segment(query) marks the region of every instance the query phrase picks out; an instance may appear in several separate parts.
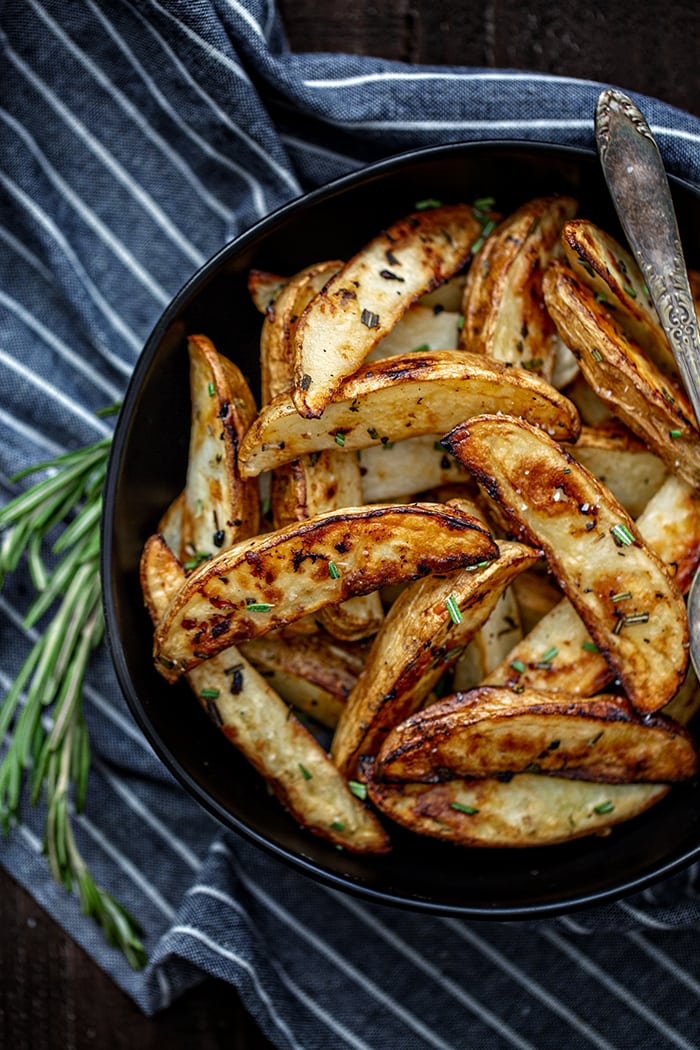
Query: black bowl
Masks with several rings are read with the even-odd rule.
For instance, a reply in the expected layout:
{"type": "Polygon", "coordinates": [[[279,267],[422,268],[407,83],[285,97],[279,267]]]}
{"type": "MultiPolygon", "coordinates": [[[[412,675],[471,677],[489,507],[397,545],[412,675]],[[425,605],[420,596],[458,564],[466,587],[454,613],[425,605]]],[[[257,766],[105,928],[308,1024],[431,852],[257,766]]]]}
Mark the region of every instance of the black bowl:
{"type": "MultiPolygon", "coordinates": [[[[264,783],[207,718],[184,683],[169,687],[152,667],[151,628],[139,588],[138,564],[142,546],[165,508],[184,486],[188,442],[189,396],[185,333],[204,332],[243,369],[257,393],[260,316],[249,301],[245,278],[251,266],[287,274],[322,258],[347,257],[392,219],[412,210],[416,201],[428,197],[457,202],[493,195],[502,213],[534,196],[557,192],[574,194],[580,201],[580,213],[621,237],[594,152],[537,144],[454,144],[399,156],[345,177],[284,207],[219,252],[181,290],[159,320],[135,368],[117,424],[106,483],[102,567],[107,634],[119,682],[135,718],[163,762],[201,804],[225,825],[316,879],[384,903],[475,918],[526,918],[554,914],[631,893],[686,865],[700,855],[700,807],[695,784],[675,787],[666,799],[641,816],[614,828],[608,837],[587,837],[564,845],[513,850],[470,850],[397,832],[394,851],[388,857],[363,857],[340,851],[300,829],[268,793],[264,783]]],[[[700,242],[700,192],[675,180],[673,191],[689,264],[698,265],[692,251],[700,242]]]]}

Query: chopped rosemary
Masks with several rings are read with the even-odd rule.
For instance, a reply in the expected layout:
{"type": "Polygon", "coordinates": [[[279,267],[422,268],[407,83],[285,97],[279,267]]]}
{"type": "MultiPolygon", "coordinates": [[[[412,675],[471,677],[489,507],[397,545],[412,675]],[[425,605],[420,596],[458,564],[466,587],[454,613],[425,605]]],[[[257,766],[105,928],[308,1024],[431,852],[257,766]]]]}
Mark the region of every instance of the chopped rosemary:
{"type": "Polygon", "coordinates": [[[451,619],[454,624],[460,624],[464,619],[456,599],[453,594],[450,594],[445,602],[446,607],[451,619]]]}
{"type": "Polygon", "coordinates": [[[650,613],[647,611],[629,615],[624,618],[623,625],[626,626],[648,622],[650,617],[650,613]]]}
{"type": "Polygon", "coordinates": [[[496,226],[495,220],[489,218],[483,225],[481,233],[471,246],[470,250],[472,255],[476,255],[483,245],[488,236],[492,233],[496,226]]]}
{"type": "Polygon", "coordinates": [[[363,309],[360,318],[362,324],[369,328],[374,328],[379,326],[380,319],[378,314],[367,309],[363,309]]]}
{"type": "Polygon", "coordinates": [[[627,600],[632,598],[632,593],[628,591],[624,592],[619,592],[611,595],[611,602],[616,603],[620,601],[627,600]]]}
{"type": "Polygon", "coordinates": [[[526,666],[524,662],[520,660],[513,660],[510,664],[511,668],[519,674],[523,674],[526,670],[526,666]]]}
{"type": "Polygon", "coordinates": [[[635,299],[637,298],[637,292],[633,289],[631,285],[627,284],[622,285],[624,291],[631,297],[635,299]]]}
{"type": "Polygon", "coordinates": [[[183,563],[183,568],[187,571],[195,569],[203,562],[210,559],[211,555],[207,552],[203,551],[198,551],[189,559],[183,563]]]}
{"type": "Polygon", "coordinates": [[[610,530],[615,542],[618,546],[629,546],[634,544],[635,540],[633,535],[627,525],[623,523],[620,523],[613,526],[610,530]]]}
{"type": "Polygon", "coordinates": [[[328,562],[328,566],[329,576],[333,579],[338,579],[341,577],[341,573],[338,567],[335,562],[331,560],[328,562]]]}
{"type": "Polygon", "coordinates": [[[479,812],[478,808],[455,801],[450,803],[450,808],[468,815],[472,815],[479,812]]]}
{"type": "Polygon", "coordinates": [[[675,439],[682,437],[682,431],[679,429],[673,429],[669,431],[670,438],[675,439]]]}
{"type": "Polygon", "coordinates": [[[270,611],[273,607],[273,605],[269,603],[259,602],[246,602],[246,611],[251,612],[262,613],[270,611]]]}
{"type": "Polygon", "coordinates": [[[541,663],[550,663],[558,654],[558,650],[556,646],[551,646],[543,655],[541,658],[541,663]]]}
{"type": "Polygon", "coordinates": [[[614,809],[613,801],[607,800],[605,802],[598,804],[594,807],[594,811],[598,814],[606,814],[612,812],[614,809]]]}
{"type": "Polygon", "coordinates": [[[200,698],[205,699],[209,699],[214,700],[218,698],[220,694],[219,689],[213,688],[203,688],[199,694],[200,698]]]}
{"type": "Polygon", "coordinates": [[[215,386],[213,382],[209,382],[208,385],[208,392],[209,396],[213,397],[215,394],[215,386]]]}
{"type": "Polygon", "coordinates": [[[302,763],[298,763],[299,768],[301,773],[305,780],[308,780],[312,779],[312,775],[306,767],[302,763]]]}
{"type": "Polygon", "coordinates": [[[0,551],[0,585],[25,555],[37,595],[24,620],[27,629],[51,611],[51,620],[42,630],[0,705],[0,739],[7,745],[0,763],[0,823],[7,834],[13,821],[19,823],[24,788],[32,805],[45,798],[44,850],[53,876],[68,892],[78,892],[83,913],[97,921],[109,943],[121,950],[132,967],[140,970],[147,962],[139,925],[108,891],[96,883],[80,852],[73,833],[73,818],[85,808],[90,766],[90,740],[83,712],[83,682],[92,651],[101,643],[104,629],[99,571],[100,527],[102,491],[110,445],[110,438],[28,468],[10,480],[16,482],[41,470],[51,471],[0,509],[0,532],[5,532],[0,551]],[[50,530],[62,526],[62,532],[50,551],[60,556],[52,568],[45,566],[42,549],[50,530]]]}
{"type": "Polygon", "coordinates": [[[367,789],[366,785],[358,781],[350,780],[348,784],[350,790],[359,800],[365,800],[367,796],[367,789]]]}
{"type": "Polygon", "coordinates": [[[334,439],[337,445],[341,447],[345,446],[345,435],[339,432],[335,434],[334,439]]]}
{"type": "Polygon", "coordinates": [[[415,210],[419,211],[437,208],[442,206],[442,202],[440,200],[433,198],[426,198],[415,203],[415,210]]]}
{"type": "Polygon", "coordinates": [[[339,831],[345,831],[345,824],[341,821],[335,820],[330,825],[331,829],[339,831]]]}
{"type": "Polygon", "coordinates": [[[594,359],[599,362],[602,361],[602,356],[600,352],[597,348],[591,348],[591,354],[594,359]]]}
{"type": "Polygon", "coordinates": [[[594,653],[599,653],[600,651],[597,645],[591,641],[584,641],[582,644],[582,649],[589,652],[594,653]]]}

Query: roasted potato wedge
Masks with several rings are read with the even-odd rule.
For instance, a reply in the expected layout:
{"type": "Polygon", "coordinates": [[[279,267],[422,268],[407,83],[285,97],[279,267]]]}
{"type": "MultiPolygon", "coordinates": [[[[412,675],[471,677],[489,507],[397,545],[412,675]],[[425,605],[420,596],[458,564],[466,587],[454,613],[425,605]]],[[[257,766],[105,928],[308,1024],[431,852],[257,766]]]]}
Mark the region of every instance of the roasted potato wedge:
{"type": "Polygon", "coordinates": [[[586,380],[608,407],[653,451],[661,458],[670,471],[678,474],[695,487],[700,486],[700,435],[690,403],[685,392],[659,370],[627,336],[605,304],[598,303],[593,292],[578,281],[569,268],[562,265],[552,265],[545,276],[544,287],[547,306],[564,340],[576,355],[586,380]]]}
{"type": "Polygon", "coordinates": [[[305,268],[288,280],[280,291],[271,307],[267,309],[261,332],[260,347],[261,391],[263,404],[267,404],[277,395],[291,388],[293,377],[293,335],[300,315],[311,300],[343,265],[339,259],[317,263],[305,268]]]}
{"type": "Polygon", "coordinates": [[[389,729],[415,710],[428,695],[444,672],[457,658],[488,617],[503,590],[514,576],[538,560],[540,552],[519,544],[501,543],[497,558],[473,572],[461,571],[416,582],[406,588],[393,604],[371,648],[366,665],[349,697],[334,736],[331,751],[338,767],[349,775],[354,774],[360,755],[376,753],[389,729]]]}
{"type": "Polygon", "coordinates": [[[448,484],[469,482],[470,478],[462,465],[443,448],[438,435],[424,435],[395,442],[390,442],[358,451],[363,497],[363,501],[368,503],[393,501],[404,494],[409,484],[413,493],[425,492],[448,484]]]}
{"type": "Polygon", "coordinates": [[[336,401],[328,405],[321,419],[305,419],[298,414],[290,395],[280,395],[259,414],[242,441],[239,452],[239,465],[245,476],[251,477],[304,454],[341,446],[350,451],[427,434],[442,433],[464,419],[481,412],[505,412],[523,416],[563,440],[574,439],[579,429],[578,413],[570,401],[535,374],[492,361],[479,354],[445,350],[428,353],[400,355],[366,365],[339,387],[336,401]]]}
{"type": "MultiPolygon", "coordinates": [[[[555,578],[583,620],[593,640],[621,682],[630,700],[639,711],[651,712],[667,704],[685,677],[688,655],[688,625],[681,593],[633,522],[611,493],[543,432],[514,417],[481,416],[458,426],[445,438],[445,445],[473,473],[510,517],[524,540],[543,549],[555,578]]],[[[539,660],[546,663],[551,642],[539,660]]]]}
{"type": "MultiPolygon", "coordinates": [[[[443,310],[459,314],[461,310],[461,305],[466,277],[466,273],[456,273],[455,275],[439,285],[433,290],[420,297],[418,304],[438,311],[443,310]]],[[[491,217],[486,217],[483,222],[492,221],[491,217]]],[[[495,213],[491,213],[494,219],[499,218],[495,213]]],[[[486,213],[481,212],[482,216],[486,213]]]]}
{"type": "Polygon", "coordinates": [[[469,847],[524,848],[557,844],[592,834],[603,834],[612,826],[636,816],[666,796],[671,788],[665,784],[602,784],[534,774],[519,774],[504,782],[494,778],[471,780],[458,779],[438,784],[389,784],[374,780],[368,768],[365,773],[369,798],[381,814],[414,832],[469,847]]]}
{"type": "Polygon", "coordinates": [[[458,344],[458,335],[460,320],[460,313],[414,303],[397,323],[367,356],[366,360],[370,361],[410,352],[422,352],[435,349],[456,349],[458,344]]]}
{"type": "Polygon", "coordinates": [[[565,256],[578,280],[592,291],[598,302],[614,312],[616,318],[634,341],[640,345],[664,374],[678,377],[678,370],[669,344],[641,273],[633,256],[610,235],[587,219],[572,219],[564,224],[562,238],[565,256]]]}
{"type": "Polygon", "coordinates": [[[182,515],[182,549],[185,555],[199,557],[212,554],[259,531],[259,501],[258,486],[240,475],[238,458],[239,442],[255,417],[257,409],[252,394],[241,372],[231,361],[219,354],[209,339],[200,334],[188,339],[192,412],[187,477],[182,515]]]}
{"type": "Polygon", "coordinates": [[[596,477],[605,484],[632,517],[637,518],[653,496],[660,488],[668,473],[665,463],[641,442],[622,423],[611,421],[598,427],[583,426],[575,444],[566,446],[567,451],[596,477]]]}
{"type": "Polygon", "coordinates": [[[317,419],[335,396],[344,378],[354,373],[377,343],[391,330],[412,302],[446,280],[466,263],[481,226],[471,206],[451,205],[420,211],[399,220],[376,237],[351,259],[308,306],[300,318],[296,331],[295,378],[294,402],[301,415],[317,419]]]}
{"type": "MultiPolygon", "coordinates": [[[[200,702],[223,733],[245,756],[265,780],[281,803],[299,823],[315,834],[349,850],[364,853],[383,853],[389,849],[388,837],[376,818],[352,793],[320,745],[290,711],[288,706],[240,653],[232,649],[193,669],[187,676],[187,681],[200,702]]],[[[146,544],[141,561],[141,582],[146,603],[154,622],[158,622],[170,600],[184,582],[183,570],[161,537],[153,535],[146,544]]]]}
{"type": "MultiPolygon", "coordinates": [[[[540,619],[485,680],[485,684],[560,690],[589,697],[613,681],[614,673],[591,639],[586,626],[568,600],[564,598],[540,619]]],[[[637,521],[637,526],[646,543],[656,552],[683,592],[687,591],[700,559],[700,494],[678,478],[669,476],[637,521]]],[[[516,590],[524,578],[524,574],[513,582],[516,590]]]]}
{"type": "Polygon", "coordinates": [[[436,782],[450,778],[485,777],[508,773],[533,772],[610,783],[652,782],[669,783],[689,779],[697,772],[698,756],[690,734],[682,726],[661,715],[640,719],[625,699],[607,694],[584,700],[567,694],[525,690],[521,693],[505,689],[482,687],[466,693],[455,694],[414,715],[392,729],[378,753],[374,773],[376,779],[416,782],[436,782]]]}
{"type": "Polygon", "coordinates": [[[523,634],[527,634],[532,628],[562,600],[562,593],[551,577],[536,571],[529,571],[522,574],[513,581],[512,587],[517,603],[523,634]]]}
{"type": "Polygon", "coordinates": [[[613,414],[608,407],[588,384],[586,380],[579,370],[577,375],[562,391],[576,406],[583,424],[595,427],[615,419],[613,414]]]}
{"type": "Polygon", "coordinates": [[[356,682],[365,660],[367,649],[342,643],[322,633],[311,637],[289,638],[277,631],[241,644],[240,650],[246,658],[265,678],[270,686],[286,701],[328,728],[335,728],[348,696],[356,682]]]}
{"type": "Polygon", "coordinates": [[[247,287],[254,305],[261,314],[266,315],[268,310],[272,306],[289,279],[271,272],[257,269],[250,269],[248,276],[247,287]]]}
{"type": "Polygon", "coordinates": [[[299,619],[329,604],[378,589],[384,584],[432,573],[442,573],[497,558],[498,548],[478,520],[456,509],[434,503],[346,508],[251,539],[211,559],[189,576],[172,601],[155,632],[154,655],[159,671],[171,680],[224,649],[299,619]]]}
{"type": "Polygon", "coordinates": [[[485,240],[468,271],[462,304],[464,322],[460,335],[460,346],[465,350],[482,353],[500,361],[534,371],[548,379],[553,375],[557,349],[555,340],[556,329],[545,307],[542,291],[542,276],[553,254],[560,250],[560,234],[564,222],[575,214],[578,202],[568,197],[547,197],[529,201],[506,218],[485,240]]]}
{"type": "Polygon", "coordinates": [[[481,683],[502,661],[522,637],[522,631],[520,613],[512,583],[504,589],[485,623],[475,634],[454,666],[453,687],[456,692],[465,692],[481,683]]]}
{"type": "Polygon", "coordinates": [[[185,503],[185,491],[183,490],[168,507],[162,516],[157,527],[157,533],[162,535],[167,544],[178,560],[182,560],[184,556],[183,548],[182,527],[183,511],[185,503]]]}

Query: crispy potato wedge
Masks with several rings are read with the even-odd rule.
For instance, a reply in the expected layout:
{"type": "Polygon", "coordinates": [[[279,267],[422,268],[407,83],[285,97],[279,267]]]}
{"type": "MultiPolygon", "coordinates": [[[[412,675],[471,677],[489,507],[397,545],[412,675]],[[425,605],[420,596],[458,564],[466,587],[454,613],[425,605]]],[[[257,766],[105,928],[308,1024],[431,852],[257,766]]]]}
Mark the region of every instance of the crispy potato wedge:
{"type": "Polygon", "coordinates": [[[381,814],[414,832],[469,847],[524,848],[557,844],[592,834],[604,834],[614,825],[638,815],[666,796],[671,789],[667,784],[603,784],[535,774],[520,774],[505,782],[492,778],[473,780],[458,779],[438,784],[390,784],[377,781],[365,770],[369,798],[381,814]]]}
{"type": "Polygon", "coordinates": [[[363,498],[366,503],[392,501],[405,493],[407,483],[413,493],[423,492],[449,484],[469,481],[469,476],[461,464],[442,447],[439,436],[427,434],[422,436],[371,447],[358,452],[363,498]]]}
{"type": "MultiPolygon", "coordinates": [[[[614,673],[591,639],[586,627],[569,601],[564,598],[541,618],[484,681],[490,685],[515,685],[538,689],[554,689],[585,696],[594,694],[613,681],[614,673]]],[[[674,578],[682,593],[686,592],[700,561],[700,494],[680,479],[670,475],[637,520],[637,526],[646,543],[655,551],[674,578]]],[[[525,578],[524,574],[513,581],[516,591],[525,578]]]]}
{"type": "Polygon", "coordinates": [[[488,674],[494,670],[522,637],[522,629],[519,609],[512,583],[501,594],[486,622],[475,634],[454,666],[453,687],[456,692],[465,692],[481,683],[488,674]]]}
{"type": "Polygon", "coordinates": [[[355,772],[360,755],[376,753],[390,728],[417,708],[428,695],[444,672],[457,658],[478,629],[484,624],[503,590],[515,575],[538,560],[540,552],[519,544],[499,544],[499,556],[475,572],[461,571],[416,582],[405,589],[392,606],[371,648],[366,665],[349,697],[335,733],[331,749],[336,765],[349,776],[355,772]]]}
{"type": "Polygon", "coordinates": [[[414,303],[397,323],[367,356],[366,360],[370,361],[410,352],[421,352],[434,349],[456,349],[458,344],[458,328],[460,321],[460,313],[414,303]]]}
{"type": "Polygon", "coordinates": [[[669,344],[641,273],[633,256],[610,235],[587,219],[572,219],[564,224],[562,236],[565,257],[577,279],[590,289],[599,302],[614,312],[616,318],[631,337],[651,358],[664,374],[678,377],[678,370],[669,344]]]}
{"type": "Polygon", "coordinates": [[[544,286],[547,306],[564,340],[576,355],[586,380],[608,407],[653,451],[661,458],[671,472],[677,473],[694,486],[700,486],[700,435],[690,403],[684,391],[660,371],[627,336],[605,305],[597,302],[593,292],[576,280],[570,269],[562,265],[551,265],[545,277],[544,286]]]}
{"type": "Polygon", "coordinates": [[[583,426],[575,444],[566,446],[567,451],[610,489],[613,494],[633,518],[637,518],[653,496],[660,488],[668,474],[665,464],[623,425],[614,420],[594,428],[583,426]]]}
{"type": "Polygon", "coordinates": [[[565,441],[577,436],[580,418],[571,402],[535,374],[492,361],[479,354],[445,350],[427,353],[400,355],[366,365],[339,387],[336,401],[328,405],[321,419],[305,419],[298,414],[290,395],[280,395],[260,413],[241,442],[238,464],[246,477],[254,476],[304,454],[340,446],[350,451],[426,434],[443,433],[460,421],[480,412],[505,412],[521,415],[565,441]]]}
{"type": "MultiPolygon", "coordinates": [[[[688,654],[688,624],[682,596],[659,558],[643,540],[638,528],[610,492],[543,432],[514,417],[482,416],[460,425],[445,438],[445,444],[484,485],[512,519],[525,541],[542,548],[556,579],[588,628],[589,634],[615,672],[634,707],[646,713],[659,709],[672,698],[685,676],[688,654]]],[[[547,652],[540,655],[540,662],[548,663],[547,652]]]]}
{"type": "Polygon", "coordinates": [[[448,572],[497,557],[498,549],[479,521],[455,508],[434,504],[412,504],[347,508],[258,536],[214,557],[189,576],[173,600],[155,632],[154,655],[158,669],[170,681],[221,650],[284,625],[337,601],[379,589],[384,584],[438,572],[448,572]]]}
{"type": "Polygon", "coordinates": [[[193,556],[210,555],[259,530],[259,498],[257,485],[241,477],[238,467],[239,442],[255,417],[257,409],[252,394],[241,372],[232,362],[220,355],[206,336],[196,335],[188,339],[192,412],[187,477],[182,515],[182,551],[193,556]]]}
{"type": "Polygon", "coordinates": [[[459,270],[468,260],[481,226],[472,208],[465,205],[453,205],[420,211],[399,220],[376,237],[346,264],[304,311],[296,328],[295,379],[294,402],[300,414],[309,418],[317,418],[336,394],[344,378],[354,373],[377,343],[390,331],[413,302],[459,270]]]}
{"type": "Polygon", "coordinates": [[[257,269],[250,269],[248,276],[247,287],[253,303],[258,311],[263,315],[267,314],[268,309],[272,306],[289,279],[271,272],[257,269]]]}
{"type": "Polygon", "coordinates": [[[293,376],[293,335],[300,315],[310,301],[343,265],[338,259],[314,264],[303,269],[289,279],[280,291],[271,307],[266,310],[260,340],[261,391],[263,404],[267,404],[277,395],[290,389],[293,376]]]}
{"type": "MultiPolygon", "coordinates": [[[[280,802],[299,823],[315,834],[354,852],[385,853],[390,847],[388,836],[377,819],[353,794],[317,741],[290,711],[288,706],[238,651],[232,649],[200,665],[188,674],[187,681],[201,704],[224,734],[264,778],[280,802]]],[[[141,561],[140,572],[145,601],[154,623],[159,621],[173,596],[184,583],[184,572],[161,536],[153,536],[147,541],[141,561]]]]}
{"type": "Polygon", "coordinates": [[[548,197],[533,200],[523,205],[501,223],[485,240],[468,271],[462,305],[464,322],[460,335],[460,346],[465,350],[482,353],[498,360],[534,371],[548,379],[553,375],[557,349],[555,339],[556,329],[545,307],[542,291],[542,276],[553,254],[560,250],[560,234],[564,222],[575,214],[578,202],[568,197],[548,197]]]}
{"type": "Polygon", "coordinates": [[[416,782],[434,782],[454,778],[497,776],[506,773],[534,772],[609,783],[669,783],[690,779],[698,770],[698,756],[691,736],[683,727],[660,715],[641,719],[623,698],[607,694],[585,700],[566,694],[526,690],[519,694],[510,690],[482,687],[466,693],[455,694],[414,715],[392,729],[378,753],[374,773],[376,779],[416,782]]]}
{"type": "Polygon", "coordinates": [[[249,662],[264,676],[268,683],[283,699],[328,728],[335,728],[348,696],[363,666],[367,651],[366,646],[353,647],[322,634],[291,639],[277,632],[271,633],[241,644],[240,650],[249,662]]]}

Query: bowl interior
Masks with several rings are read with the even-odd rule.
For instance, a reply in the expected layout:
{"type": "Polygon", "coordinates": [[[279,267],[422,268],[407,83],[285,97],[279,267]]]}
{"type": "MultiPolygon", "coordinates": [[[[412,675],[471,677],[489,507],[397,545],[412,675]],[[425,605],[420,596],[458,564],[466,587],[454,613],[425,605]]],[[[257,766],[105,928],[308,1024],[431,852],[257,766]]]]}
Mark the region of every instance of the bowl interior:
{"type": "MultiPolygon", "coordinates": [[[[206,717],[184,683],[169,687],[152,667],[150,626],[137,579],[142,545],[184,483],[189,431],[189,396],[185,333],[203,332],[242,368],[257,395],[259,388],[258,346],[261,319],[247,295],[246,276],[251,266],[286,274],[319,259],[348,257],[388,222],[413,209],[415,202],[428,197],[457,202],[493,195],[502,214],[534,196],[558,192],[578,196],[581,214],[622,237],[594,153],[534,144],[489,143],[451,146],[422,151],[383,162],[288,205],[222,250],[183,288],[158,323],[137,363],[118,422],[108,472],[103,530],[103,585],[108,638],[118,678],[134,716],[163,762],[195,797],[226,825],[315,877],[384,902],[472,917],[519,918],[554,913],[631,892],[691,861],[700,849],[700,812],[694,783],[676,787],[665,801],[604,837],[588,837],[560,846],[513,850],[468,850],[397,831],[394,852],[385,858],[365,858],[340,851],[298,828],[268,793],[263,782],[206,717]]],[[[697,265],[696,245],[700,243],[700,194],[691,187],[674,181],[673,188],[688,264],[697,265]]]]}

